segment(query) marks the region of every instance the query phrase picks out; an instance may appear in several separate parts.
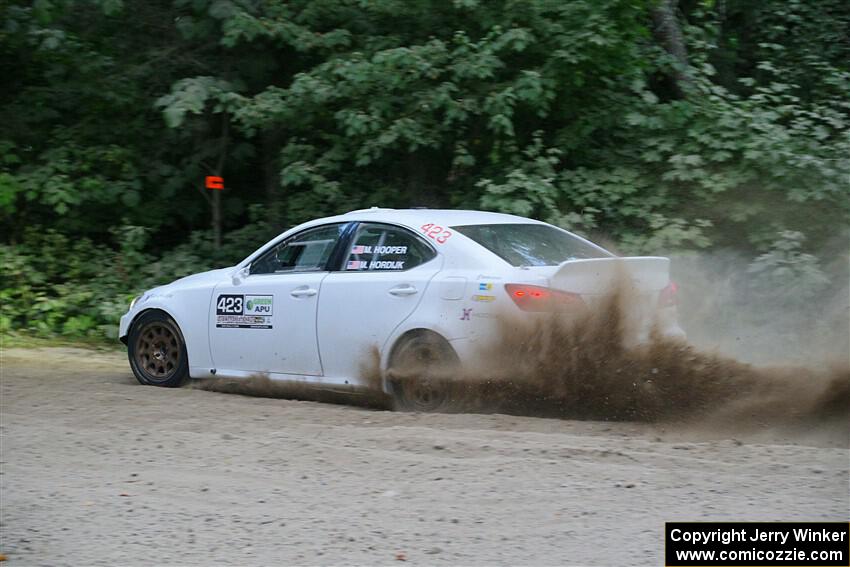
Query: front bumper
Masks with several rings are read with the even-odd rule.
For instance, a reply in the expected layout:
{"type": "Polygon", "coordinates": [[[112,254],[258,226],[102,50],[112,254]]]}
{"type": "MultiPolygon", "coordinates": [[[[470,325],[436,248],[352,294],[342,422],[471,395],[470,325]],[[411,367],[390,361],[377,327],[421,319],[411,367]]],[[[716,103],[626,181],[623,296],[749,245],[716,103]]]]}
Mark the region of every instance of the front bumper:
{"type": "Polygon", "coordinates": [[[118,336],[120,341],[126,345],[130,325],[133,319],[130,311],[123,315],[120,319],[118,336]]]}

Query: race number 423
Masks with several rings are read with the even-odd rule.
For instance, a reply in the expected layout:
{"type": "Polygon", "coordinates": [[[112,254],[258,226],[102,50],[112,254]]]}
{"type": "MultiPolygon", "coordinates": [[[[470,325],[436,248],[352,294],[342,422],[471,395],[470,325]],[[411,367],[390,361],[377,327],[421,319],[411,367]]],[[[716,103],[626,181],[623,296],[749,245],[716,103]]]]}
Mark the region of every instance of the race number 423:
{"type": "Polygon", "coordinates": [[[244,295],[220,295],[216,305],[216,315],[239,315],[243,314],[244,308],[244,295]]]}
{"type": "Polygon", "coordinates": [[[427,237],[432,239],[441,244],[445,243],[453,234],[451,231],[441,226],[432,223],[428,223],[420,227],[420,229],[427,237]]]}

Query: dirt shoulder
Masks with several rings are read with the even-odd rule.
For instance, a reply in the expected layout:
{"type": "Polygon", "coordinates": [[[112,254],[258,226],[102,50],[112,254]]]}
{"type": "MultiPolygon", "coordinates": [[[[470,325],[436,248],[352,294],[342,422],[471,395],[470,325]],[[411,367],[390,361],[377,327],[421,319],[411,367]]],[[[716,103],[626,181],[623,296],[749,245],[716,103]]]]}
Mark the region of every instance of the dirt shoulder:
{"type": "Polygon", "coordinates": [[[849,504],[847,437],[806,432],[711,432],[677,426],[572,421],[501,415],[430,415],[402,414],[338,405],[224,394],[193,388],[173,390],[139,386],[133,379],[123,354],[66,348],[4,350],[0,386],[2,452],[0,549],[13,565],[48,564],[132,565],[151,564],[400,564],[505,564],[556,565],[662,564],[664,520],[846,520],[849,504]]]}

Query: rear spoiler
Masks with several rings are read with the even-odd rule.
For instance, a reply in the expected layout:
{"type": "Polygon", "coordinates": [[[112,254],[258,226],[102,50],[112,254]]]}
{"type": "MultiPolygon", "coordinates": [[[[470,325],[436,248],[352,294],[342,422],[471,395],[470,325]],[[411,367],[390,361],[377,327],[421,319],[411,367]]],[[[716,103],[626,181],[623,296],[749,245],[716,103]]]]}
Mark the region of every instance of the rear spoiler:
{"type": "Polygon", "coordinates": [[[660,291],[668,285],[670,259],[665,257],[626,257],[622,258],[602,258],[571,260],[563,262],[551,278],[551,287],[561,290],[581,294],[599,294],[610,293],[620,285],[638,291],[660,291]]]}

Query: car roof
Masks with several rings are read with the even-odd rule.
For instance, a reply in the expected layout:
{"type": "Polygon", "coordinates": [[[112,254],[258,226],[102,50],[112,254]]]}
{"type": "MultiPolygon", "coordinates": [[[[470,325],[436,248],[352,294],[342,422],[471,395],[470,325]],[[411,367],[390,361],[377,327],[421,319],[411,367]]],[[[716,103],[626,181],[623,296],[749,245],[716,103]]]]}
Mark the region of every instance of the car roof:
{"type": "Polygon", "coordinates": [[[500,213],[481,211],[466,210],[418,208],[412,209],[393,209],[374,207],[352,211],[340,216],[341,219],[368,222],[385,222],[406,225],[417,229],[424,224],[429,223],[446,227],[485,224],[514,224],[518,223],[529,224],[541,224],[537,221],[519,216],[500,213]]]}
{"type": "Polygon", "coordinates": [[[240,267],[249,263],[269,246],[302,230],[330,223],[363,222],[389,223],[404,226],[418,232],[428,223],[446,228],[468,225],[501,224],[547,224],[540,221],[514,215],[484,211],[418,208],[408,209],[397,209],[372,207],[367,209],[354,210],[344,214],[311,220],[291,228],[265,244],[241,262],[240,267]]]}

